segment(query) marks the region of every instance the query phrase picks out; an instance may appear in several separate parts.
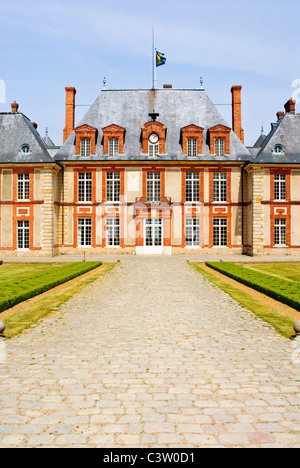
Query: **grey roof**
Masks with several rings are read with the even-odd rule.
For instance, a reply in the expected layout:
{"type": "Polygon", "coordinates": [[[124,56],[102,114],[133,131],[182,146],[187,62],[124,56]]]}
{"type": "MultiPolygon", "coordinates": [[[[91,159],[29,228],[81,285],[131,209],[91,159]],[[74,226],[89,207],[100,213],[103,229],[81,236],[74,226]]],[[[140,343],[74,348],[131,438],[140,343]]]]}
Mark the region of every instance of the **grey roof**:
{"type": "Polygon", "coordinates": [[[266,138],[266,135],[264,135],[263,132],[255,143],[253,147],[254,148],[259,148],[261,147],[263,143],[266,138]]]}
{"type": "Polygon", "coordinates": [[[44,136],[43,140],[47,149],[52,148],[57,148],[55,144],[53,142],[49,136],[48,132],[48,128],[46,128],[45,136],[44,136]]]}
{"type": "Polygon", "coordinates": [[[300,165],[300,114],[286,113],[276,124],[272,124],[272,129],[271,131],[264,141],[256,157],[252,162],[255,163],[264,163],[287,164],[295,163],[300,165]],[[280,145],[284,148],[282,153],[275,153],[274,149],[276,145],[280,145]]]}
{"type": "MultiPolygon", "coordinates": [[[[146,155],[141,155],[141,128],[146,122],[151,121],[149,114],[155,110],[159,114],[157,121],[162,123],[167,127],[166,144],[167,153],[158,158],[164,160],[186,160],[186,156],[182,156],[181,135],[181,129],[189,125],[193,124],[204,128],[203,137],[203,153],[196,160],[247,160],[251,159],[250,153],[235,134],[231,130],[230,139],[231,155],[221,158],[217,158],[209,154],[209,147],[207,143],[208,129],[219,124],[229,126],[203,90],[176,89],[140,90],[103,90],[99,96],[78,125],[79,126],[86,124],[96,128],[98,132],[96,147],[96,156],[91,156],[89,160],[106,160],[108,156],[103,156],[103,133],[101,129],[113,124],[126,128],[124,150],[124,154],[116,158],[121,160],[142,159],[148,159],[146,155]]],[[[55,160],[81,160],[86,159],[75,155],[75,134],[74,130],[65,143],[55,156],[55,160]]]]}
{"type": "Polygon", "coordinates": [[[41,137],[28,118],[23,113],[0,113],[0,163],[36,163],[40,162],[47,163],[53,163],[53,160],[50,156],[41,137]],[[28,145],[30,149],[29,153],[25,154],[20,150],[23,145],[28,145]]]}

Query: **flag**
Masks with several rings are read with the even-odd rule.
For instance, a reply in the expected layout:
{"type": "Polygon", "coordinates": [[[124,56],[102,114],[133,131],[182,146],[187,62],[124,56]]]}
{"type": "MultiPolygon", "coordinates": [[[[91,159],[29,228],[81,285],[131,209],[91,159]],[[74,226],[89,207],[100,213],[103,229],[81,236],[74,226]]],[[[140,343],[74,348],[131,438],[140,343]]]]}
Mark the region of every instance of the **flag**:
{"type": "Polygon", "coordinates": [[[158,67],[165,64],[167,59],[165,58],[165,54],[163,53],[159,53],[161,52],[156,51],[156,67],[158,67]]]}

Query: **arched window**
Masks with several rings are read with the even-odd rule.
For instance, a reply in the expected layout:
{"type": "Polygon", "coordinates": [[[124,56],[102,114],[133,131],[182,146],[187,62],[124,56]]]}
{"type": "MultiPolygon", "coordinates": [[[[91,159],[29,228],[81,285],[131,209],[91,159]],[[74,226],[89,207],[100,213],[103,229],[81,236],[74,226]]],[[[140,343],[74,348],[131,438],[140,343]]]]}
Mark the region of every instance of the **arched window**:
{"type": "Polygon", "coordinates": [[[147,154],[151,157],[156,157],[160,154],[166,154],[166,128],[161,122],[151,121],[142,126],[141,131],[142,129],[142,149],[141,154],[147,154]]]}

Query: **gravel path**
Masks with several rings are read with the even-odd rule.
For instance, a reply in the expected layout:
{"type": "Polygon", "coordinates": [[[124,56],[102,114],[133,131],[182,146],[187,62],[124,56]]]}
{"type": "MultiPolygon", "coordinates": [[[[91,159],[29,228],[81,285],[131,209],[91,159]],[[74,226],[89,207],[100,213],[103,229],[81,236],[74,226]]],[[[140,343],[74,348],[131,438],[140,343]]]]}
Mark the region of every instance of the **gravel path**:
{"type": "Polygon", "coordinates": [[[278,335],[270,326],[255,318],[225,294],[192,269],[180,257],[135,257],[127,261],[125,257],[114,270],[77,294],[55,315],[45,320],[18,337],[0,344],[0,447],[193,447],[300,447],[300,343],[291,342],[278,335]]]}

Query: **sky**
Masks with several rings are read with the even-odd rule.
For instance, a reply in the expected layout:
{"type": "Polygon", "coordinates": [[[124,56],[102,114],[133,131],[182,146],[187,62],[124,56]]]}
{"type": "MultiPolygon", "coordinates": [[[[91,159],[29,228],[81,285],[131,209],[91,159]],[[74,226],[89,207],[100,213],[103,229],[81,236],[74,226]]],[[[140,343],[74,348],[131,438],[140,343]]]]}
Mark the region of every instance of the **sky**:
{"type": "Polygon", "coordinates": [[[284,110],[285,102],[293,97],[300,101],[300,77],[299,56],[300,30],[299,26],[300,10],[300,0],[211,0],[207,1],[197,0],[114,0],[109,2],[101,0],[47,0],[0,0],[0,112],[11,112],[10,104],[16,100],[20,106],[19,111],[38,124],[38,130],[43,138],[47,126],[49,135],[56,145],[61,145],[65,120],[65,86],[76,86],[76,125],[81,120],[85,113],[101,92],[104,76],[107,88],[116,89],[152,88],[152,23],[155,27],[155,47],[167,57],[166,65],[157,68],[157,87],[161,88],[165,84],[172,84],[174,88],[199,88],[202,75],[207,94],[231,127],[231,86],[242,85],[242,124],[245,131],[245,144],[251,147],[259,137],[263,123],[265,134],[269,132],[271,122],[276,122],[276,112],[284,110]]]}

